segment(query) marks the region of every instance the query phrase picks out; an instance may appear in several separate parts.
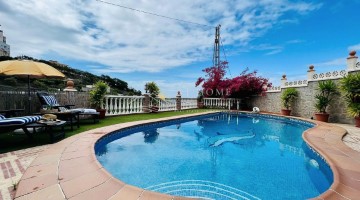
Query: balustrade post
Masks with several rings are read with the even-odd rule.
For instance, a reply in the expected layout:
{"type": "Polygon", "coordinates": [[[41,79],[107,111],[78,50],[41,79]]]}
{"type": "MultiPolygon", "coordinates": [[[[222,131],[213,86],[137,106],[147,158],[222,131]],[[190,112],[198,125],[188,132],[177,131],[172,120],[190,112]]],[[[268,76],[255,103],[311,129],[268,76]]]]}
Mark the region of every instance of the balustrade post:
{"type": "Polygon", "coordinates": [[[115,98],[115,103],[114,114],[117,114],[115,115],[119,114],[120,110],[119,109],[119,101],[120,99],[119,98],[115,98]]]}
{"type": "Polygon", "coordinates": [[[149,94],[144,94],[143,97],[144,95],[143,108],[143,112],[148,113],[150,112],[150,98],[149,94]]]}
{"type": "Polygon", "coordinates": [[[285,73],[283,76],[282,74],[281,84],[281,88],[284,88],[285,86],[285,84],[287,80],[285,73]]]}
{"type": "Polygon", "coordinates": [[[101,103],[101,109],[105,109],[109,110],[108,99],[109,99],[106,95],[105,97],[105,108],[103,103],[101,103]]]}
{"type": "Polygon", "coordinates": [[[139,112],[142,112],[143,110],[143,99],[139,99],[139,112]]]}
{"type": "Polygon", "coordinates": [[[314,80],[313,77],[313,76],[315,73],[314,67],[315,66],[311,65],[310,64],[309,69],[307,72],[307,81],[309,82],[314,80]]]}
{"type": "Polygon", "coordinates": [[[181,110],[181,94],[179,90],[176,97],[176,110],[181,110]]]}
{"type": "Polygon", "coordinates": [[[352,51],[349,53],[349,57],[347,59],[347,70],[348,72],[355,71],[360,69],[360,64],[357,62],[358,58],[356,55],[356,51],[352,51]]]}

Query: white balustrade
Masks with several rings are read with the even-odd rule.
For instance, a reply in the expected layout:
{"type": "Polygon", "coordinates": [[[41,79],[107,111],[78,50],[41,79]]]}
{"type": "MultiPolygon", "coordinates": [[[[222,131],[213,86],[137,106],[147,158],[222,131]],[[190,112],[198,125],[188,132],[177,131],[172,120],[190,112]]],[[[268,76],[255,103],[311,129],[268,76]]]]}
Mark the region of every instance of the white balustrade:
{"type": "Polygon", "coordinates": [[[169,111],[176,110],[176,98],[168,98],[164,99],[156,98],[151,98],[150,103],[150,107],[155,105],[159,107],[159,111],[169,111]]]}
{"type": "Polygon", "coordinates": [[[281,92],[281,86],[273,86],[269,88],[268,87],[266,92],[281,92]]]}
{"type": "Polygon", "coordinates": [[[160,100],[159,107],[159,111],[169,111],[176,110],[176,98],[166,98],[165,100],[159,99],[160,100]]]}
{"type": "Polygon", "coordinates": [[[308,86],[308,81],[306,80],[297,80],[299,81],[295,81],[285,82],[284,87],[284,88],[293,87],[304,87],[308,86]]]}
{"type": "Polygon", "coordinates": [[[181,101],[181,110],[186,109],[198,108],[197,107],[197,99],[195,98],[182,98],[181,101]]]}
{"type": "Polygon", "coordinates": [[[211,108],[222,108],[229,109],[235,104],[238,110],[239,106],[240,100],[232,98],[204,98],[204,106],[211,108]]]}
{"type": "Polygon", "coordinates": [[[107,110],[106,113],[107,116],[116,115],[128,114],[137,113],[142,113],[143,111],[143,101],[144,97],[142,96],[122,96],[110,95],[106,95],[105,97],[105,101],[104,108],[107,110]]]}
{"type": "Polygon", "coordinates": [[[324,80],[334,79],[338,79],[342,78],[347,75],[347,71],[346,70],[342,70],[340,71],[327,72],[325,73],[313,74],[312,79],[313,81],[324,80]]]}

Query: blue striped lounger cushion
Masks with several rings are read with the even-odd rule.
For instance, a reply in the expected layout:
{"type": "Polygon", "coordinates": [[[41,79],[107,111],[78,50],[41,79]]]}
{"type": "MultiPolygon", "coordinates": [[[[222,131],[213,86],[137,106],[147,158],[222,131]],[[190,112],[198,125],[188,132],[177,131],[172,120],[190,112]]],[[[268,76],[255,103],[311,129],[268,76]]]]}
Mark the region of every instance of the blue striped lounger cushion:
{"type": "Polygon", "coordinates": [[[32,123],[40,120],[41,118],[41,116],[24,116],[20,117],[4,118],[2,120],[0,115],[0,127],[10,126],[21,125],[32,123]]]}

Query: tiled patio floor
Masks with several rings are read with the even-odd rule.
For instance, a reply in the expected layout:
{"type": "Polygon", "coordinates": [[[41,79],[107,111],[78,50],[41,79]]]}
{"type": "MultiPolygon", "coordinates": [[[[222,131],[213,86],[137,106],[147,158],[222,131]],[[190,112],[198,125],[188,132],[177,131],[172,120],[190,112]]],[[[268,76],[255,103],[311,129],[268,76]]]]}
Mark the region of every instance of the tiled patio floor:
{"type": "Polygon", "coordinates": [[[333,125],[337,125],[347,130],[348,134],[344,136],[343,140],[346,145],[355,150],[359,152],[360,152],[360,128],[354,127],[354,125],[344,124],[335,124],[333,125]]]}
{"type": "MultiPolygon", "coordinates": [[[[18,183],[25,171],[30,166],[37,166],[38,164],[32,162],[39,154],[49,147],[52,147],[53,151],[57,151],[58,148],[63,148],[60,141],[58,144],[42,146],[3,154],[0,154],[0,165],[1,169],[0,174],[0,200],[8,200],[13,199],[14,194],[13,185],[14,183],[18,183]]],[[[72,157],[77,158],[77,157],[90,158],[82,162],[89,162],[93,163],[91,156],[87,157],[89,151],[87,147],[88,141],[94,138],[98,138],[97,134],[101,135],[108,129],[99,129],[97,133],[92,133],[96,135],[82,137],[81,144],[74,146],[69,145],[61,156],[61,160],[72,161],[72,157]]],[[[137,188],[127,185],[123,186],[121,182],[107,177],[110,177],[99,165],[98,169],[89,169],[90,171],[94,171],[92,179],[96,179],[99,183],[99,180],[105,188],[106,184],[112,187],[117,187],[121,184],[121,191],[131,191],[127,194],[139,195],[141,193],[142,196],[152,196],[152,192],[147,192],[141,191],[137,188]]],[[[353,127],[353,125],[339,124],[333,124],[345,128],[349,133],[343,139],[344,143],[356,151],[360,152],[360,128],[353,127]]],[[[41,192],[52,194],[56,196],[59,191],[61,191],[60,186],[68,192],[65,196],[72,196],[71,194],[75,195],[78,191],[71,191],[66,189],[66,179],[69,179],[68,183],[74,182],[78,179],[72,177],[71,173],[62,177],[59,184],[49,183],[50,187],[45,187],[41,192]]],[[[35,176],[40,175],[39,173],[45,173],[42,175],[51,174],[46,171],[53,171],[52,167],[48,163],[43,170],[34,171],[35,176]]],[[[47,153],[41,156],[45,159],[37,159],[37,161],[46,163],[48,159],[52,160],[54,158],[46,158],[47,153]]],[[[87,182],[83,187],[94,187],[97,183],[87,182]],[[90,184],[96,184],[92,186],[86,186],[90,184]]],[[[80,135],[66,139],[73,141],[79,141],[80,135]]],[[[90,194],[84,193],[84,198],[80,195],[76,196],[81,199],[87,199],[86,196],[95,194],[90,194]]],[[[27,170],[26,176],[30,177],[23,177],[23,179],[32,179],[27,170]]],[[[73,163],[68,163],[65,161],[63,165],[69,165],[70,169],[73,163]]],[[[64,199],[64,195],[59,193],[59,198],[64,199]]],[[[115,196],[122,196],[121,192],[117,192],[115,196]]],[[[88,168],[84,166],[81,173],[88,168]]],[[[113,188],[114,191],[118,191],[120,188],[113,188]]],[[[120,124],[115,128],[123,128],[120,124]]],[[[35,188],[30,188],[33,190],[39,190],[35,188]]],[[[136,123],[127,123],[130,125],[136,123]]],[[[72,142],[65,142],[69,144],[72,142]]],[[[50,150],[49,155],[52,154],[50,150]]],[[[100,189],[100,187],[95,187],[100,189]]]]}
{"type": "Polygon", "coordinates": [[[13,185],[18,183],[20,179],[25,171],[30,165],[34,159],[38,156],[38,154],[48,147],[48,144],[43,146],[35,147],[22,150],[5,153],[0,155],[0,168],[1,166],[0,175],[0,200],[12,200],[14,196],[15,191],[13,185]]]}

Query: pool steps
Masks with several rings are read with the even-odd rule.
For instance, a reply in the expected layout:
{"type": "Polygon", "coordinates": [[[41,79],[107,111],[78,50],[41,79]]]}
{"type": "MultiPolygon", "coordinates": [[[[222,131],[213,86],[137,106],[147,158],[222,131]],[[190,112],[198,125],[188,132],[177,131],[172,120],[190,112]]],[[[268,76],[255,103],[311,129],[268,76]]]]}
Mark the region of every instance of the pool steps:
{"type": "Polygon", "coordinates": [[[146,188],[144,189],[176,196],[182,196],[187,197],[204,199],[213,200],[213,199],[232,200],[244,199],[245,200],[259,200],[260,198],[241,190],[222,184],[214,182],[201,180],[183,180],[179,181],[175,181],[163,183],[155,185],[146,188]]]}

